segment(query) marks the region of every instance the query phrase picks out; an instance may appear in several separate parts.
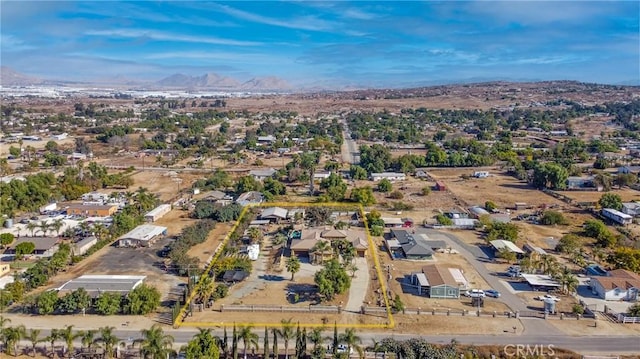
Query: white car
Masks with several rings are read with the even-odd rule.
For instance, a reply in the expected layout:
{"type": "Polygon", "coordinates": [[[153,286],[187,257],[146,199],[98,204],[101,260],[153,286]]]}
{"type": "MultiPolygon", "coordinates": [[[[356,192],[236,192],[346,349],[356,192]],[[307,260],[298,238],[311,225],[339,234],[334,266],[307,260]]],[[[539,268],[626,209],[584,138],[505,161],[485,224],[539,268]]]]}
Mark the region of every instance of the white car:
{"type": "Polygon", "coordinates": [[[486,296],[484,291],[479,289],[473,289],[465,292],[465,296],[467,296],[473,298],[485,297],[486,296]]]}
{"type": "Polygon", "coordinates": [[[553,295],[548,294],[544,294],[546,295],[536,297],[535,299],[540,300],[552,300],[556,302],[559,302],[560,300],[559,298],[553,295]]]}

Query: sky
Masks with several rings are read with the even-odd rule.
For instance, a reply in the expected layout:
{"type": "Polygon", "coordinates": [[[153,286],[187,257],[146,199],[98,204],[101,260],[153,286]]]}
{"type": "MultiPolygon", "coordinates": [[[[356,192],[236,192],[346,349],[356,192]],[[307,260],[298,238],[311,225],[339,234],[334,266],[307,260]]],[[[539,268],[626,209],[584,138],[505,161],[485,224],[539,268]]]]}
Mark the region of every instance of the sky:
{"type": "Polygon", "coordinates": [[[610,84],[640,82],[640,2],[634,1],[401,1],[242,1],[220,2],[192,1],[30,1],[0,0],[0,63],[19,72],[43,78],[82,81],[119,78],[157,80],[176,73],[199,75],[211,72],[245,81],[254,77],[277,76],[296,86],[340,87],[345,86],[393,87],[454,82],[554,80],[573,80],[610,84]]]}

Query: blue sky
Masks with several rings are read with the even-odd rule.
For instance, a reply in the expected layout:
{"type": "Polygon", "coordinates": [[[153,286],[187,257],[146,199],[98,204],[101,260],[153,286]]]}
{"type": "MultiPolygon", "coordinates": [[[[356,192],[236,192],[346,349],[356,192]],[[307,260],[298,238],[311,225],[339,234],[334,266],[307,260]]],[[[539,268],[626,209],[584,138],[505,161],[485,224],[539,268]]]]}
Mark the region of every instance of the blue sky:
{"type": "Polygon", "coordinates": [[[175,73],[198,75],[211,72],[244,80],[257,76],[277,76],[299,86],[402,86],[415,84],[460,81],[564,79],[605,83],[640,82],[640,6],[638,1],[474,1],[419,2],[415,1],[337,1],[260,1],[256,2],[154,1],[11,1],[1,0],[0,63],[21,72],[47,78],[82,80],[122,77],[156,80],[175,73]]]}

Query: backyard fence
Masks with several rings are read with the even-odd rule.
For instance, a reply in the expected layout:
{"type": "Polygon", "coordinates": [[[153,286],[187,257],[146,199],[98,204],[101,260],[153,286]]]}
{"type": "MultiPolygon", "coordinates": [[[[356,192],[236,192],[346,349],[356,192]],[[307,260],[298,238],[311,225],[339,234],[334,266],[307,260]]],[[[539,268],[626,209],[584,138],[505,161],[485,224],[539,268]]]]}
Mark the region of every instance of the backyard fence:
{"type": "Polygon", "coordinates": [[[300,306],[289,306],[267,305],[222,305],[218,308],[212,308],[212,310],[222,312],[295,312],[318,313],[340,314],[342,311],[342,306],[322,306],[318,305],[300,306]]]}

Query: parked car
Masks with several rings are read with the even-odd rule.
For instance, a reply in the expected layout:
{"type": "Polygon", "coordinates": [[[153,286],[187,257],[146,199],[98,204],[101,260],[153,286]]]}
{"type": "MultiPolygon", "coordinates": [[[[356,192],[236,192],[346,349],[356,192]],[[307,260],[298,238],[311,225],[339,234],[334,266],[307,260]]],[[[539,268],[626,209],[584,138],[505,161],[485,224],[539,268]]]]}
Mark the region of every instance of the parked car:
{"type": "Polygon", "coordinates": [[[535,297],[536,300],[546,300],[550,299],[557,302],[561,300],[557,297],[553,295],[547,294],[544,295],[535,297]]]}
{"type": "Polygon", "coordinates": [[[21,219],[20,222],[22,224],[28,224],[30,222],[29,219],[25,218],[23,219],[21,219]]]}
{"type": "Polygon", "coordinates": [[[464,295],[469,297],[474,298],[484,297],[486,296],[484,291],[479,289],[474,289],[466,291],[464,295]]]}
{"type": "MultiPolygon", "coordinates": [[[[349,354],[353,354],[353,349],[352,347],[350,351],[348,346],[344,344],[339,344],[336,349],[336,352],[339,353],[345,353],[349,352],[349,354]]],[[[331,353],[333,350],[332,346],[330,345],[328,348],[328,352],[331,353]]]]}
{"type": "Polygon", "coordinates": [[[499,298],[501,294],[500,293],[499,291],[493,289],[489,289],[489,290],[484,291],[486,296],[488,297],[499,298]]]}

